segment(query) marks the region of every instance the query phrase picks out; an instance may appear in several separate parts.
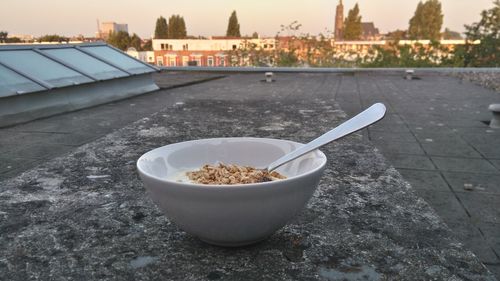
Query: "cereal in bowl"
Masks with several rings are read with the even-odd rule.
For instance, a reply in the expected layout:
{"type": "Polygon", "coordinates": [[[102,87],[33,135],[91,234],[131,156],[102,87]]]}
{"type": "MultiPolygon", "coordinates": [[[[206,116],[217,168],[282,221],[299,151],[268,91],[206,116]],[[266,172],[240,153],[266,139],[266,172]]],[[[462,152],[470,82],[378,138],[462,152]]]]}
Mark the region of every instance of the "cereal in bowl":
{"type": "Polygon", "coordinates": [[[245,184],[256,183],[285,179],[286,177],[275,171],[270,172],[252,167],[246,166],[242,166],[231,164],[227,165],[220,163],[217,165],[205,165],[199,170],[186,172],[187,177],[194,183],[204,184],[219,185],[245,184]]]}

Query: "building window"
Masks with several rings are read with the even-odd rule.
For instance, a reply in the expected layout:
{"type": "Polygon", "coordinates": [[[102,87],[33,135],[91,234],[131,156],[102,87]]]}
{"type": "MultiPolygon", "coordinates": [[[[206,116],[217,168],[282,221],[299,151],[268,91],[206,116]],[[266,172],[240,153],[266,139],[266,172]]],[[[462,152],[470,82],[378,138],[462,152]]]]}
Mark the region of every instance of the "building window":
{"type": "Polygon", "coordinates": [[[183,56],[182,59],[182,65],[184,66],[188,66],[189,58],[188,56],[183,56]]]}
{"type": "Polygon", "coordinates": [[[174,56],[170,56],[169,59],[169,66],[176,66],[176,57],[174,56]]]}
{"type": "Polygon", "coordinates": [[[236,50],[237,49],[237,45],[232,45],[232,50],[236,50]]]}
{"type": "Polygon", "coordinates": [[[159,56],[157,58],[157,65],[159,66],[163,66],[163,57],[159,56]]]}
{"type": "Polygon", "coordinates": [[[161,46],[161,50],[164,50],[165,48],[165,44],[162,43],[161,46]]]}
{"type": "Polygon", "coordinates": [[[195,56],[193,61],[196,63],[196,66],[202,66],[201,61],[201,56],[195,56]]]}
{"type": "Polygon", "coordinates": [[[271,44],[270,43],[269,48],[273,48],[274,46],[275,45],[271,44]]]}
{"type": "Polygon", "coordinates": [[[169,45],[169,50],[173,50],[173,45],[169,45]]]}
{"type": "Polygon", "coordinates": [[[267,49],[268,47],[268,45],[266,44],[264,44],[264,49],[267,49]]]}
{"type": "Polygon", "coordinates": [[[219,66],[220,66],[224,67],[225,65],[225,58],[224,57],[220,57],[219,62],[219,66]]]}
{"type": "Polygon", "coordinates": [[[208,56],[207,61],[207,66],[211,67],[214,66],[213,56],[208,56]]]}
{"type": "Polygon", "coordinates": [[[184,44],[186,45],[183,45],[183,50],[188,50],[188,44],[184,44]]]}

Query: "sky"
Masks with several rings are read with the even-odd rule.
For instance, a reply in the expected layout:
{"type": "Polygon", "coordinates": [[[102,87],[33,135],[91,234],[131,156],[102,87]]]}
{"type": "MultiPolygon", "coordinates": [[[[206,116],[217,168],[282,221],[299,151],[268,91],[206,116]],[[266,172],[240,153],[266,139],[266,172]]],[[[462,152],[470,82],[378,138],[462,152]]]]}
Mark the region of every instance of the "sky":
{"type": "MultiPolygon", "coordinates": [[[[156,19],[160,16],[168,18],[171,14],[178,14],[184,17],[189,35],[225,35],[228,19],[232,11],[236,10],[242,35],[250,35],[256,31],[262,36],[275,36],[281,25],[287,25],[297,20],[302,26],[299,32],[312,34],[327,33],[333,30],[335,10],[339,0],[177,0],[25,0],[1,0],[0,9],[0,31],[6,31],[10,34],[30,34],[36,36],[48,34],[57,34],[67,36],[82,34],[86,36],[94,36],[97,29],[97,19],[102,22],[109,21],[128,24],[129,33],[136,33],[142,38],[150,38],[154,31],[156,19]]],[[[373,21],[382,33],[398,29],[406,29],[419,0],[343,0],[345,16],[355,3],[359,4],[363,21],[373,21]]],[[[481,11],[492,7],[493,0],[441,0],[444,17],[443,29],[447,27],[455,31],[464,32],[464,25],[479,21],[481,11]]]]}

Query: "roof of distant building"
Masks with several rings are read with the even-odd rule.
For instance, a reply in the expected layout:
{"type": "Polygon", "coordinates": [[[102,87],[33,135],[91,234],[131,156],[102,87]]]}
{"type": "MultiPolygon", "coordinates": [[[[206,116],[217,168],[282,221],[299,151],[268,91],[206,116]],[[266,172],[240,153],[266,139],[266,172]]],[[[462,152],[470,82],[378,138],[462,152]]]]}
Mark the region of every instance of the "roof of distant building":
{"type": "Polygon", "coordinates": [[[379,29],[375,27],[374,23],[372,22],[362,22],[363,37],[364,36],[371,36],[378,35],[379,33],[379,29]]]}
{"type": "Polygon", "coordinates": [[[210,39],[215,40],[225,40],[242,39],[254,39],[251,37],[245,37],[229,36],[211,36],[210,39]]]}

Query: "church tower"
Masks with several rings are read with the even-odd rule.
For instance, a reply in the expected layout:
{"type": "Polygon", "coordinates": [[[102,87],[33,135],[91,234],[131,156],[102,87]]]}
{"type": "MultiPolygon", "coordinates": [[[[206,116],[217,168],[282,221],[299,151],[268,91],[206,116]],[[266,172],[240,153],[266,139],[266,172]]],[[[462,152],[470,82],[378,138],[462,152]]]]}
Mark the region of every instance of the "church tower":
{"type": "Polygon", "coordinates": [[[342,0],[340,0],[339,3],[336,8],[335,24],[334,35],[335,36],[335,40],[340,41],[338,40],[343,40],[344,24],[344,8],[342,2],[342,0]]]}

